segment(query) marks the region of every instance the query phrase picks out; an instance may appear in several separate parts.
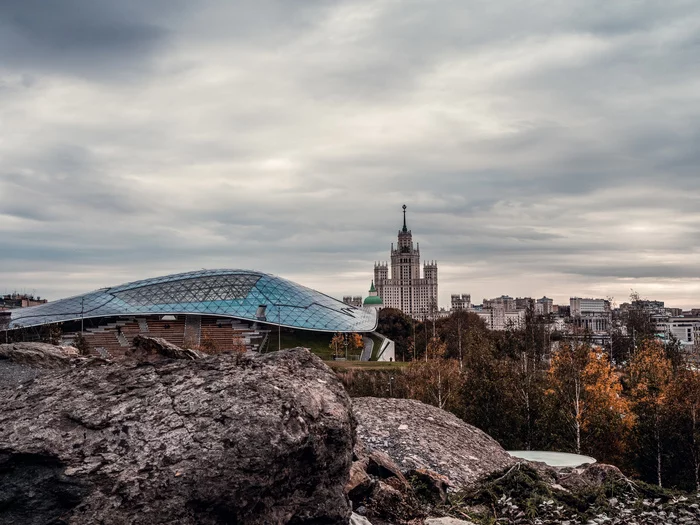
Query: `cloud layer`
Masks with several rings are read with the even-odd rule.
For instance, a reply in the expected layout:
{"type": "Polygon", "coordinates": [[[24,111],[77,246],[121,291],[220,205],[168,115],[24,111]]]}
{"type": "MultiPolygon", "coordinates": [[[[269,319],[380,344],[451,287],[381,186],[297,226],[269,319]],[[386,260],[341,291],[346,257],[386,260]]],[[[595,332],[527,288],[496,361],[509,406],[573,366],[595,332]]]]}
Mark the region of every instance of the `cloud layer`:
{"type": "Polygon", "coordinates": [[[547,1],[518,2],[452,1],[241,2],[122,1],[72,0],[58,4],[11,0],[0,7],[0,291],[28,290],[53,298],[134,279],[205,267],[248,267],[283,275],[336,296],[366,293],[374,260],[385,260],[400,223],[400,205],[409,205],[409,224],[425,258],[439,260],[441,304],[449,303],[449,293],[471,293],[476,300],[501,294],[547,296],[564,303],[573,295],[625,298],[631,289],[674,306],[700,306],[700,147],[700,6],[693,0],[659,2],[547,1]]]}

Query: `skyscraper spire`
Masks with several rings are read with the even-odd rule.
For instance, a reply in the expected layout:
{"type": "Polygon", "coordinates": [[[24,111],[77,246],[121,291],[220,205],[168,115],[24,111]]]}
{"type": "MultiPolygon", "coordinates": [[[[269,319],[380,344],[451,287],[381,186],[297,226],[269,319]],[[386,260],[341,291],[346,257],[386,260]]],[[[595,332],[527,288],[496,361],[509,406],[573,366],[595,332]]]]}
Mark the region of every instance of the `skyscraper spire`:
{"type": "Polygon", "coordinates": [[[406,210],[407,206],[404,204],[402,208],[403,208],[403,227],[402,231],[405,232],[407,232],[406,217],[406,210]]]}

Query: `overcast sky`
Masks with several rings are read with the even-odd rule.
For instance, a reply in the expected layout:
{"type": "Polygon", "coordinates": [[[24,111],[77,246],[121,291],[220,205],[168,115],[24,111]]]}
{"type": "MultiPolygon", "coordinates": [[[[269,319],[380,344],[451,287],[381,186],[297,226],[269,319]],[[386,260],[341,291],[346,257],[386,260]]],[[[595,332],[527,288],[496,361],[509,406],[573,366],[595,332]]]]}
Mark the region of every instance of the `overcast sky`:
{"type": "Polygon", "coordinates": [[[550,297],[565,304],[573,295],[627,299],[631,289],[675,307],[700,306],[700,3],[696,0],[372,1],[77,0],[0,0],[0,292],[29,291],[52,299],[141,278],[201,268],[251,268],[281,275],[334,296],[367,294],[375,260],[386,260],[401,223],[401,204],[408,205],[408,222],[424,258],[439,261],[440,305],[448,305],[450,293],[471,293],[475,301],[500,295],[550,297]]]}

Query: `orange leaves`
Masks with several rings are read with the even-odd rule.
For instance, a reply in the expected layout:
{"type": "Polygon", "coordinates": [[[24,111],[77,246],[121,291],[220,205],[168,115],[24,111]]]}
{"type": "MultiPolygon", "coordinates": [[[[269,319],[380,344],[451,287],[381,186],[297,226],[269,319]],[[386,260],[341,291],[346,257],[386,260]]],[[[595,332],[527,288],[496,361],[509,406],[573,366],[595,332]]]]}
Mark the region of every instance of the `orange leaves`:
{"type": "Polygon", "coordinates": [[[608,457],[620,454],[624,446],[624,436],[632,428],[634,421],[629,403],[622,393],[622,386],[619,376],[610,365],[607,355],[594,350],[587,345],[571,345],[565,344],[552,358],[548,375],[548,387],[545,394],[556,401],[565,419],[569,421],[573,432],[571,436],[575,441],[575,448],[579,453],[582,449],[593,450],[604,448],[608,457]]]}
{"type": "Polygon", "coordinates": [[[363,340],[361,335],[357,333],[352,333],[354,334],[351,334],[349,339],[350,345],[353,350],[357,350],[363,348],[364,345],[363,340]]]}
{"type": "Polygon", "coordinates": [[[670,361],[665,355],[662,344],[655,340],[645,340],[631,361],[629,371],[633,397],[639,402],[655,405],[660,405],[663,401],[672,378],[672,365],[670,361]]]}
{"type": "Polygon", "coordinates": [[[590,430],[592,426],[619,421],[623,430],[630,430],[634,422],[629,402],[622,394],[623,389],[618,375],[610,365],[607,354],[591,351],[588,356],[588,361],[583,371],[583,380],[585,393],[584,398],[586,417],[583,422],[584,430],[590,430]]]}

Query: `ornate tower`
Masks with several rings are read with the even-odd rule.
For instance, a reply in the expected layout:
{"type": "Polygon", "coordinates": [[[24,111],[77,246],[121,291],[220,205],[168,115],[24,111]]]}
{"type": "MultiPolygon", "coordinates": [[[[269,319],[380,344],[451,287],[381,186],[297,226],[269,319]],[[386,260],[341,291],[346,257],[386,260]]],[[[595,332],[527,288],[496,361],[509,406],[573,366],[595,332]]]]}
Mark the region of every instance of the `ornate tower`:
{"type": "Polygon", "coordinates": [[[403,226],[398,232],[398,241],[395,249],[392,242],[390,254],[391,278],[388,274],[388,265],[384,263],[375,263],[374,276],[378,294],[383,299],[385,307],[397,308],[410,315],[417,317],[424,317],[434,310],[437,304],[437,264],[433,262],[426,264],[424,268],[424,278],[421,277],[420,250],[418,244],[414,247],[411,230],[407,229],[406,216],[406,205],[403,205],[403,226]]]}

